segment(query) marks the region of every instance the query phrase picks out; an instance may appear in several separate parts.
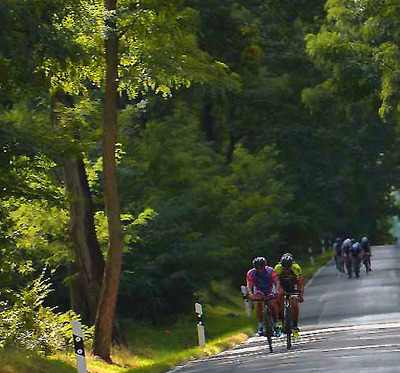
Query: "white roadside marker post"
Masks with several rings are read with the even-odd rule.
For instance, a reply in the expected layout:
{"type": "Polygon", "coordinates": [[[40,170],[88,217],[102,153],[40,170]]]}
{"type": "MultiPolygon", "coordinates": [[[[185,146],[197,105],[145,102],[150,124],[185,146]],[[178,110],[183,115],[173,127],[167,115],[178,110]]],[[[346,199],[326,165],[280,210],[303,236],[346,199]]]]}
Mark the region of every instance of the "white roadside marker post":
{"type": "Polygon", "coordinates": [[[206,340],[205,337],[205,329],[204,325],[203,316],[202,305],[198,303],[195,303],[195,311],[197,315],[197,324],[198,340],[199,346],[203,346],[204,345],[206,340]]]}
{"type": "Polygon", "coordinates": [[[310,256],[310,261],[311,265],[314,265],[314,260],[313,256],[312,249],[310,246],[308,249],[310,256]]]}
{"type": "Polygon", "coordinates": [[[251,304],[247,298],[247,291],[246,286],[242,285],[241,287],[241,291],[244,301],[246,312],[247,316],[250,317],[251,315],[251,304]]]}
{"type": "Polygon", "coordinates": [[[86,367],[86,363],[84,347],[83,338],[83,333],[82,328],[80,322],[74,320],[72,321],[73,331],[73,336],[75,355],[76,353],[77,369],[78,373],[87,373],[86,367]]]}
{"type": "Polygon", "coordinates": [[[321,240],[322,250],[322,254],[324,255],[326,251],[326,247],[325,240],[323,239],[321,240]]]}

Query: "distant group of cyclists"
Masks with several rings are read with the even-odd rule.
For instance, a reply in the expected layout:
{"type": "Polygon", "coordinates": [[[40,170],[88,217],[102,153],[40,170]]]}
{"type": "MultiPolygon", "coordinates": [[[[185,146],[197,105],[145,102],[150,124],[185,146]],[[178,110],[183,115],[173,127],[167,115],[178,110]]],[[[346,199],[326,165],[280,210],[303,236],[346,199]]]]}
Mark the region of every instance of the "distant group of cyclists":
{"type": "MultiPolygon", "coordinates": [[[[297,293],[298,296],[290,298],[290,302],[293,314],[292,316],[293,328],[292,326],[293,338],[298,339],[300,330],[298,326],[299,310],[299,303],[304,302],[304,294],[305,286],[300,265],[294,260],[294,256],[290,253],[285,253],[275,267],[269,266],[267,260],[263,257],[256,257],[253,261],[253,267],[247,272],[246,279],[246,284],[247,298],[256,302],[256,314],[259,326],[257,336],[264,336],[266,332],[263,320],[263,313],[264,301],[268,304],[273,321],[273,327],[274,335],[278,337],[282,334],[284,325],[284,301],[285,293],[297,293]]],[[[371,270],[371,246],[367,237],[363,237],[360,242],[353,238],[342,239],[337,237],[333,246],[335,254],[335,261],[337,270],[342,273],[347,273],[349,278],[360,276],[360,272],[361,264],[363,263],[368,274],[371,270]]]]}
{"type": "Polygon", "coordinates": [[[263,322],[263,302],[259,300],[265,299],[270,309],[274,325],[273,327],[275,336],[279,337],[282,333],[284,325],[283,323],[284,317],[284,299],[285,293],[298,293],[298,297],[294,297],[290,300],[293,313],[293,323],[292,332],[295,339],[299,336],[298,320],[299,316],[299,303],[304,302],[304,280],[301,274],[302,270],[298,263],[296,263],[291,253],[285,253],[274,268],[268,265],[267,260],[263,257],[256,257],[253,261],[253,268],[248,271],[246,276],[247,288],[247,297],[252,300],[256,300],[256,313],[259,325],[258,336],[264,336],[266,332],[263,322]]]}
{"type": "Polygon", "coordinates": [[[361,266],[363,263],[367,274],[372,270],[371,265],[371,257],[372,255],[370,242],[367,237],[363,237],[360,242],[353,238],[348,238],[343,240],[339,237],[337,237],[333,246],[335,254],[335,261],[337,270],[342,273],[347,273],[349,278],[355,277],[359,279],[361,266]]]}

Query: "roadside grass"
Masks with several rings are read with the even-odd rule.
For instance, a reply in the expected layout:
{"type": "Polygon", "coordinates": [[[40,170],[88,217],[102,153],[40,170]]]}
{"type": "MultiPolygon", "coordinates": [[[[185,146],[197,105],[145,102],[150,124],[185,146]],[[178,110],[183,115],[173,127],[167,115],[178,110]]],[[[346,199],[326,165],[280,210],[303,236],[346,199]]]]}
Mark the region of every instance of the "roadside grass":
{"type": "MultiPolygon", "coordinates": [[[[181,315],[165,325],[158,325],[132,320],[123,320],[121,325],[128,343],[127,347],[113,349],[112,356],[114,364],[110,365],[92,356],[87,351],[87,365],[89,373],[161,373],[173,368],[190,360],[213,355],[245,341],[250,336],[254,334],[256,323],[254,313],[249,317],[245,314],[243,300],[240,294],[226,295],[219,299],[214,297],[218,289],[214,289],[214,295],[211,294],[212,301],[206,302],[210,295],[204,295],[203,309],[207,343],[202,347],[197,346],[197,340],[196,317],[194,311],[192,315],[181,315]]],[[[49,358],[45,358],[29,355],[23,352],[0,350],[0,373],[65,373],[76,372],[75,363],[75,356],[71,354],[58,354],[49,358]]],[[[307,282],[317,270],[332,258],[333,252],[328,250],[325,255],[318,255],[314,257],[315,263],[311,265],[308,257],[298,261],[303,269],[304,276],[307,282]]],[[[225,285],[215,284],[216,287],[225,285]]]]}
{"type": "Polygon", "coordinates": [[[325,254],[321,254],[314,257],[314,263],[312,266],[308,257],[302,260],[299,260],[299,264],[302,266],[303,277],[304,277],[307,283],[318,270],[319,269],[328,263],[334,256],[334,250],[327,250],[325,254]]]}
{"type": "Polygon", "coordinates": [[[224,303],[213,306],[203,305],[207,343],[202,348],[197,345],[196,317],[193,310],[193,315],[182,315],[176,318],[176,321],[165,325],[155,326],[147,323],[130,320],[122,320],[122,329],[126,331],[126,338],[129,342],[129,346],[119,349],[114,349],[112,357],[114,362],[113,370],[105,370],[111,367],[100,361],[88,358],[88,370],[92,373],[115,372],[122,373],[158,373],[166,371],[189,360],[214,355],[233,346],[245,341],[254,331],[254,317],[248,318],[245,312],[242,298],[235,295],[225,299],[224,303]]]}
{"type": "Polygon", "coordinates": [[[0,351],[0,359],[1,363],[0,368],[0,373],[47,373],[51,372],[64,373],[75,373],[76,369],[70,365],[60,360],[54,359],[55,358],[50,359],[31,354],[26,352],[6,349],[0,351]]]}

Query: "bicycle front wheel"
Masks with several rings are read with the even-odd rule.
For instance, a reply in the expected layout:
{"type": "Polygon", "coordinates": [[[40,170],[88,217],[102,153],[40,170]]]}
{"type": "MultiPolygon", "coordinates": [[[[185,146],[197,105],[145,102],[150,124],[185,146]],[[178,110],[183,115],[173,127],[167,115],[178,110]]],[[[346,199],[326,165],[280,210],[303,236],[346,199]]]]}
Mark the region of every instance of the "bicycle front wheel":
{"type": "Polygon", "coordinates": [[[287,348],[288,349],[290,349],[292,345],[291,337],[292,335],[292,321],[290,305],[286,306],[285,306],[284,325],[284,330],[286,334],[287,348]]]}
{"type": "Polygon", "coordinates": [[[268,306],[265,306],[264,311],[264,321],[263,319],[264,323],[265,332],[268,342],[269,346],[269,350],[271,353],[273,352],[272,341],[273,330],[272,317],[269,309],[268,306]]]}

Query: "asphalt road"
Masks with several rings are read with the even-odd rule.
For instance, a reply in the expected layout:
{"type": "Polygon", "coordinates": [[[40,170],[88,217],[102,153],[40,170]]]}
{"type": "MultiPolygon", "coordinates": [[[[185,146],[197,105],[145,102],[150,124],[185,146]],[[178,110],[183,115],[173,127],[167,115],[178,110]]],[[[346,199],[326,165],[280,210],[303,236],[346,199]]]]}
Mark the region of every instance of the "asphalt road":
{"type": "Polygon", "coordinates": [[[400,373],[400,248],[396,246],[378,246],[373,248],[372,271],[368,274],[362,269],[360,278],[348,279],[346,275],[337,273],[333,263],[323,268],[309,283],[306,290],[306,302],[302,305],[300,324],[302,331],[299,339],[290,350],[286,349],[284,337],[273,339],[274,353],[269,353],[267,341],[262,337],[249,338],[248,342],[216,356],[204,360],[192,361],[181,367],[175,368],[173,372],[189,373],[280,372],[302,373],[306,372],[343,373],[390,373],[400,373]]]}

